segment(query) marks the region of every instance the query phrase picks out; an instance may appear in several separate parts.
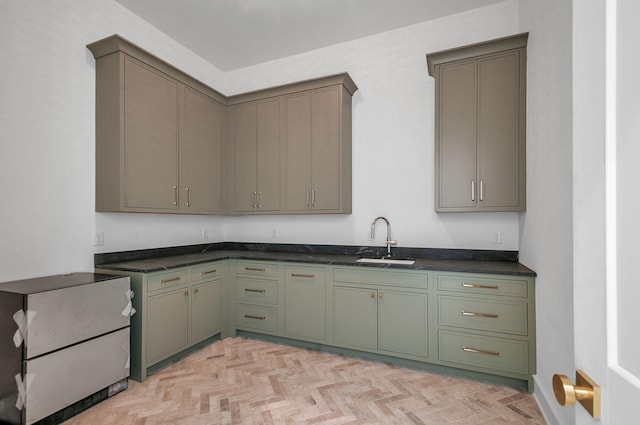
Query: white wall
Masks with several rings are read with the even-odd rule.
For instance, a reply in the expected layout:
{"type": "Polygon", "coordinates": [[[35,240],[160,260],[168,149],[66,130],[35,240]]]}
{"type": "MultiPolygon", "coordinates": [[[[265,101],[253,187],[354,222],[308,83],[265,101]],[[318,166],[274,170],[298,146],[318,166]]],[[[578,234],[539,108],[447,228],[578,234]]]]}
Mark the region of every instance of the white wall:
{"type": "MultiPolygon", "coordinates": [[[[224,91],[228,94],[235,94],[289,82],[348,71],[359,88],[353,99],[353,214],[349,216],[297,217],[245,217],[228,219],[227,238],[238,241],[326,243],[368,245],[366,234],[373,218],[383,214],[390,220],[394,237],[401,246],[422,247],[494,249],[518,250],[518,213],[450,214],[434,214],[434,122],[434,84],[426,69],[426,53],[519,33],[518,1],[508,1],[491,6],[345,43],[231,72],[226,75],[224,91]],[[492,244],[493,231],[501,231],[503,244],[492,244]],[[278,239],[271,239],[271,228],[277,228],[278,239]]],[[[383,244],[384,232],[378,232],[375,244],[383,244]]]]}
{"type": "Polygon", "coordinates": [[[0,181],[4,201],[0,223],[0,281],[92,269],[93,253],[221,241],[291,242],[333,244],[372,244],[364,237],[371,220],[378,215],[388,216],[400,246],[518,250],[519,246],[519,214],[434,214],[433,207],[433,80],[427,75],[425,53],[520,32],[518,0],[510,0],[483,8],[308,53],[224,74],[112,0],[59,0],[53,3],[34,0],[0,0],[0,77],[0,114],[3,130],[0,181]],[[334,73],[348,71],[360,88],[354,97],[353,124],[353,215],[341,216],[205,217],[167,215],[94,213],[94,59],[85,45],[116,32],[227,95],[334,73]],[[93,247],[94,232],[104,232],[105,246],[93,247]],[[494,230],[502,233],[502,244],[491,244],[494,230]],[[209,239],[201,239],[201,229],[209,229],[209,239]],[[272,238],[272,228],[277,230],[277,238],[272,238]]]}
{"type": "Polygon", "coordinates": [[[572,423],[575,409],[562,408],[555,401],[551,385],[553,373],[573,374],[573,211],[572,104],[572,0],[540,0],[523,3],[523,20],[529,28],[528,52],[527,159],[527,210],[522,216],[520,260],[536,271],[537,335],[537,357],[536,394],[549,417],[564,423],[572,423]]]}

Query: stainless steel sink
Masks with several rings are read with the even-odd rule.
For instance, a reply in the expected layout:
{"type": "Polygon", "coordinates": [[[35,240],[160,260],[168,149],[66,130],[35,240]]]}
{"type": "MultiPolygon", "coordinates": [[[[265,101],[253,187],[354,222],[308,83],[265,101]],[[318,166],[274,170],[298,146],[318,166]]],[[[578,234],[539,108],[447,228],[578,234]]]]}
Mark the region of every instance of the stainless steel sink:
{"type": "Polygon", "coordinates": [[[359,262],[368,263],[391,264],[399,264],[410,265],[415,263],[415,260],[407,259],[403,259],[389,258],[383,257],[381,258],[361,258],[356,261],[359,262]]]}

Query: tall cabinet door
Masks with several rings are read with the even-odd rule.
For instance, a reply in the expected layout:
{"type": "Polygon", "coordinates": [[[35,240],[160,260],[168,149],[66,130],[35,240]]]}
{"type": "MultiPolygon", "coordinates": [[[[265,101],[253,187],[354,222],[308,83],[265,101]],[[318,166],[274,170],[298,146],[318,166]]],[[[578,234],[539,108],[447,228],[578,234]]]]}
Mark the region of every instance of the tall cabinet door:
{"type": "Polygon", "coordinates": [[[312,97],[312,165],[311,169],[312,177],[311,198],[313,210],[336,210],[340,208],[340,173],[341,165],[339,124],[340,116],[339,97],[338,93],[339,87],[332,87],[324,90],[313,92],[312,97]]]}
{"type": "Polygon", "coordinates": [[[477,94],[476,61],[444,65],[440,68],[438,84],[436,89],[438,102],[437,118],[439,123],[439,135],[436,139],[436,175],[437,181],[436,186],[437,206],[441,208],[462,207],[476,207],[476,162],[477,94]]]}
{"type": "Polygon", "coordinates": [[[480,205],[484,207],[518,207],[521,182],[518,180],[523,178],[519,172],[520,155],[521,143],[517,143],[520,131],[519,84],[519,50],[506,54],[485,58],[478,61],[478,171],[478,178],[482,185],[480,205]]]}
{"type": "Polygon", "coordinates": [[[180,209],[188,213],[205,213],[212,214],[224,212],[223,193],[223,144],[225,116],[225,107],[209,97],[185,85],[183,100],[180,130],[180,186],[179,195],[180,209]]]}
{"type": "Polygon", "coordinates": [[[281,209],[281,202],[280,195],[281,191],[280,160],[281,152],[280,115],[280,99],[276,98],[257,103],[256,120],[257,131],[256,150],[256,172],[257,182],[256,186],[258,201],[257,210],[262,211],[277,211],[281,209]]]}
{"type": "Polygon", "coordinates": [[[257,112],[256,103],[251,102],[234,106],[231,112],[231,131],[233,143],[233,161],[234,171],[233,180],[234,186],[232,195],[233,209],[237,212],[251,212],[255,210],[256,204],[256,166],[257,112]]]}
{"type": "Polygon", "coordinates": [[[285,193],[286,211],[307,211],[311,205],[311,183],[312,152],[311,145],[312,141],[311,130],[312,123],[311,119],[312,105],[310,92],[287,96],[285,101],[286,115],[286,188],[285,193]]]}
{"type": "Polygon", "coordinates": [[[124,57],[124,159],[124,207],[162,210],[177,210],[178,160],[178,82],[132,58],[124,57]]]}

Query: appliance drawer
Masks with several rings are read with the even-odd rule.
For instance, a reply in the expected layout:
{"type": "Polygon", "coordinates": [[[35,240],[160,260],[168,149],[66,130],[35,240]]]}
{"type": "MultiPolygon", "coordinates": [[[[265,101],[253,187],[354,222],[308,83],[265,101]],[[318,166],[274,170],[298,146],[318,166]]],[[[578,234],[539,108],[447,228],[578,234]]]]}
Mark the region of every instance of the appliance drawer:
{"type": "Polygon", "coordinates": [[[28,388],[25,406],[26,412],[26,423],[31,424],[69,406],[82,399],[116,382],[129,376],[129,343],[130,333],[128,327],[102,336],[25,362],[26,374],[22,379],[32,377],[32,382],[28,388]]]}
{"type": "Polygon", "coordinates": [[[127,294],[130,288],[129,276],[54,290],[36,293],[28,295],[27,302],[28,311],[34,315],[28,326],[28,331],[25,343],[26,349],[25,358],[29,359],[123,327],[129,326],[129,317],[122,314],[129,301],[127,294]]]}
{"type": "Polygon", "coordinates": [[[518,374],[529,374],[528,345],[526,341],[513,340],[462,333],[439,330],[439,359],[444,362],[466,365],[518,374]]]}
{"type": "Polygon", "coordinates": [[[527,304],[523,302],[507,302],[473,299],[456,297],[438,296],[438,317],[440,325],[508,333],[520,335],[527,335],[527,304]]]}
{"type": "Polygon", "coordinates": [[[261,307],[240,304],[236,304],[235,309],[236,313],[235,318],[236,325],[240,327],[246,327],[276,332],[278,329],[278,317],[276,308],[261,307]]]}

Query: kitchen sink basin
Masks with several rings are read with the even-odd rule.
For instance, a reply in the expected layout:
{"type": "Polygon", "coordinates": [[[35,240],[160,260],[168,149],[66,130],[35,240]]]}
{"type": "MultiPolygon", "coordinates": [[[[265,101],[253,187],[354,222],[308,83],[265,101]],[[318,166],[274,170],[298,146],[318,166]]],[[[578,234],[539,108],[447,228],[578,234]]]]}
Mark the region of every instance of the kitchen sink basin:
{"type": "Polygon", "coordinates": [[[415,263],[415,260],[409,259],[391,258],[384,257],[380,258],[361,258],[356,261],[359,262],[368,263],[391,264],[399,264],[410,265],[415,263]]]}

